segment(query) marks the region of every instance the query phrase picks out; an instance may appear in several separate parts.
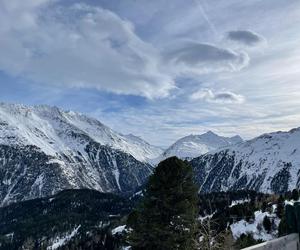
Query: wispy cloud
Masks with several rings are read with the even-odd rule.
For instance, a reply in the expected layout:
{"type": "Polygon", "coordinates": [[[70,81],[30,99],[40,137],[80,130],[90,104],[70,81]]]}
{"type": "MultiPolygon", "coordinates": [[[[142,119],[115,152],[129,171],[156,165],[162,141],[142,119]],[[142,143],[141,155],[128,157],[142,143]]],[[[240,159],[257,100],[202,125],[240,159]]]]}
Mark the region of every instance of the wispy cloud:
{"type": "Polygon", "coordinates": [[[245,100],[244,96],[228,91],[213,92],[212,90],[208,89],[202,89],[195,92],[190,96],[191,100],[204,100],[209,102],[220,103],[243,103],[245,100]]]}

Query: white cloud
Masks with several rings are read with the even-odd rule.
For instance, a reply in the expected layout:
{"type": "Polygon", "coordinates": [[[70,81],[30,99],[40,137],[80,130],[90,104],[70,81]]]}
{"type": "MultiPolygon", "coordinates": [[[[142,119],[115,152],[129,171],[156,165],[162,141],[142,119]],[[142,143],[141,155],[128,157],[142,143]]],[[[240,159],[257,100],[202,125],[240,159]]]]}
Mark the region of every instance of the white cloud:
{"type": "Polygon", "coordinates": [[[190,97],[191,100],[204,100],[208,102],[221,103],[243,103],[245,100],[244,96],[228,91],[214,92],[210,89],[202,89],[192,94],[190,97]]]}
{"type": "Polygon", "coordinates": [[[154,47],[151,43],[142,40],[137,34],[132,23],[122,18],[112,11],[99,7],[84,4],[62,5],[62,1],[56,0],[25,0],[21,2],[16,0],[1,0],[0,5],[0,70],[17,77],[23,77],[37,83],[51,85],[81,88],[93,88],[120,94],[140,95],[149,98],[158,98],[168,96],[171,90],[176,88],[175,79],[182,76],[193,77],[209,73],[239,71],[249,65],[249,55],[245,52],[219,47],[212,44],[196,42],[181,42],[176,39],[174,43],[166,49],[154,47]]]}
{"type": "Polygon", "coordinates": [[[160,68],[160,56],[154,47],[140,39],[135,33],[133,25],[110,11],[99,7],[93,7],[83,4],[76,4],[70,7],[60,7],[51,1],[43,0],[34,1],[26,0],[21,2],[14,0],[2,0],[0,8],[0,38],[0,51],[1,55],[0,62],[0,69],[10,74],[25,77],[39,83],[61,86],[96,88],[121,94],[131,94],[145,96],[151,98],[167,96],[169,92],[174,86],[173,78],[162,72],[160,68]]]}

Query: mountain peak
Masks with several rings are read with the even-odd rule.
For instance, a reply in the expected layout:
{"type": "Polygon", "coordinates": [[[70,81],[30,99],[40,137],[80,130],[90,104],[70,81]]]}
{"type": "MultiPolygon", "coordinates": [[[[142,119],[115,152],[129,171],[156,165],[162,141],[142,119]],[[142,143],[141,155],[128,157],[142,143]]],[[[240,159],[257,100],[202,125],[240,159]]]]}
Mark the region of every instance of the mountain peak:
{"type": "Polygon", "coordinates": [[[78,151],[82,146],[79,138],[83,136],[88,137],[102,145],[107,145],[115,149],[120,150],[131,155],[140,161],[145,162],[151,159],[159,156],[162,151],[160,148],[153,146],[141,139],[133,135],[129,138],[111,129],[103,124],[95,118],[87,116],[78,112],[70,111],[65,111],[55,106],[44,105],[28,106],[20,104],[0,103],[0,120],[8,125],[0,131],[0,144],[13,145],[11,144],[24,145],[34,145],[38,147],[47,154],[54,155],[62,151],[69,150],[74,150],[78,151]],[[80,135],[77,139],[73,138],[76,134],[80,135]]]}
{"type": "Polygon", "coordinates": [[[167,149],[162,155],[159,159],[160,160],[173,156],[176,156],[183,159],[189,158],[193,158],[214,150],[231,145],[233,145],[244,140],[239,136],[227,137],[220,136],[210,130],[205,133],[198,135],[190,135],[182,138],[178,140],[167,149]]]}
{"type": "MultiPolygon", "coordinates": [[[[250,140],[236,144],[217,149],[202,156],[192,159],[191,164],[195,169],[196,176],[202,177],[198,179],[201,192],[214,192],[230,190],[244,189],[270,193],[283,193],[299,186],[300,179],[298,174],[300,170],[300,134],[300,129],[295,128],[289,131],[279,131],[270,133],[266,133],[250,140]],[[202,168],[203,164],[205,164],[205,168],[202,168]]],[[[229,139],[239,140],[241,138],[236,136],[229,139]]]]}
{"type": "Polygon", "coordinates": [[[209,135],[218,136],[218,135],[210,130],[207,131],[207,132],[202,135],[209,135]]]}

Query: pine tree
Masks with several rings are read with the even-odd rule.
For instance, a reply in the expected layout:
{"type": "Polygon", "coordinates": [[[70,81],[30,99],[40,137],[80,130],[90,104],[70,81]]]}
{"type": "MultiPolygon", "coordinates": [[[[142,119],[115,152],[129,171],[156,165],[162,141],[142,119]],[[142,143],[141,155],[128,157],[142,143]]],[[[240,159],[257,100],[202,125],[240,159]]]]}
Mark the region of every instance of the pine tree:
{"type": "Polygon", "coordinates": [[[284,199],[282,195],[280,195],[279,199],[278,197],[277,206],[276,213],[279,218],[282,218],[284,215],[284,207],[285,209],[284,203],[284,199]]]}
{"type": "Polygon", "coordinates": [[[292,192],[292,198],[294,201],[298,201],[299,199],[299,193],[297,189],[293,189],[292,192]]]}
{"type": "Polygon", "coordinates": [[[144,199],[139,209],[132,214],[129,218],[128,224],[132,229],[129,238],[129,242],[133,250],[177,250],[189,250],[196,249],[196,234],[197,226],[196,217],[198,213],[198,200],[197,189],[193,182],[193,172],[191,167],[184,162],[175,157],[171,157],[161,162],[154,171],[154,175],[150,176],[149,181],[144,192],[144,199]]]}

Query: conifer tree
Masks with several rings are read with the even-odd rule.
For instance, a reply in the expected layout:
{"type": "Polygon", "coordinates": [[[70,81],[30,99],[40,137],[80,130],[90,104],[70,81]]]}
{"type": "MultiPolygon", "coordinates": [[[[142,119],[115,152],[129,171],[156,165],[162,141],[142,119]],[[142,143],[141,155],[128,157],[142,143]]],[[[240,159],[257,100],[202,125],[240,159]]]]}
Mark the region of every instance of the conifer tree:
{"type": "Polygon", "coordinates": [[[278,197],[277,206],[276,213],[279,218],[282,218],[284,215],[284,207],[285,209],[284,203],[284,199],[282,195],[280,195],[279,199],[278,197]]]}
{"type": "Polygon", "coordinates": [[[299,191],[297,189],[293,189],[292,192],[292,198],[294,201],[298,201],[299,199],[299,191]]]}
{"type": "Polygon", "coordinates": [[[196,235],[197,225],[196,218],[198,214],[198,200],[197,189],[193,182],[193,173],[192,168],[183,161],[175,157],[171,157],[161,162],[154,171],[153,175],[151,176],[144,192],[144,199],[139,209],[129,216],[128,225],[132,230],[129,236],[129,242],[133,250],[187,250],[196,249],[196,235]]]}

